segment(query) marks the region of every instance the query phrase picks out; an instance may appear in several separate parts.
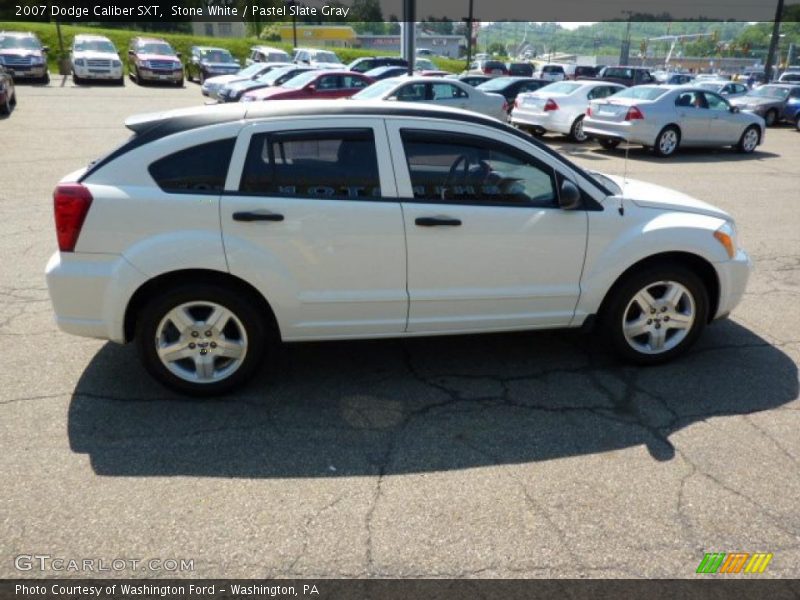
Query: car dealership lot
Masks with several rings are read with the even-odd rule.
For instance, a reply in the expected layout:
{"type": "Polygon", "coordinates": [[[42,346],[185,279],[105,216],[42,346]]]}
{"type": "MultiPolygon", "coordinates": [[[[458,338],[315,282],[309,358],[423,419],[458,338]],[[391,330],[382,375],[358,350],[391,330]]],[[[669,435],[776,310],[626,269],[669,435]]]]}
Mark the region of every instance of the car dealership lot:
{"type": "MultiPolygon", "coordinates": [[[[18,109],[0,124],[0,257],[0,338],[6,349],[0,392],[3,492],[0,496],[1,576],[82,575],[75,572],[17,571],[14,556],[40,553],[67,559],[193,559],[194,571],[173,574],[202,577],[233,576],[603,576],[692,577],[705,552],[773,552],[766,576],[797,577],[800,560],[800,409],[797,366],[800,361],[800,216],[798,212],[800,133],[790,128],[769,129],[765,144],[747,157],[730,150],[686,150],[665,161],[636,148],[608,153],[592,143],[579,146],[553,135],[544,139],[585,167],[674,187],[725,208],[738,220],[740,240],[757,265],[745,299],[729,320],[711,326],[688,357],[663,367],[640,369],[620,366],[596,339],[571,332],[301,345],[286,348],[277,358],[280,375],[262,378],[234,397],[215,402],[185,401],[156,386],[140,367],[133,348],[72,337],[56,331],[42,274],[55,245],[51,193],[57,179],[126,140],[125,116],[202,103],[199,87],[74,86],[58,77],[48,87],[18,85],[18,109]]],[[[124,570],[120,576],[166,576],[174,573],[124,570]]]]}

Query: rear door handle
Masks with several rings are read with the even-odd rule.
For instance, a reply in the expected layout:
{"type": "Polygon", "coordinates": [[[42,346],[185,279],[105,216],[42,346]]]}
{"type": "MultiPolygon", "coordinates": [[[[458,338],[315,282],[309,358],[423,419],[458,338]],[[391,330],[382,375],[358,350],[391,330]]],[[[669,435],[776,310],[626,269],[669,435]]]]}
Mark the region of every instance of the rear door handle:
{"type": "Polygon", "coordinates": [[[420,217],[415,219],[415,225],[423,227],[448,226],[460,226],[462,223],[460,219],[442,216],[444,217],[420,217]]]}
{"type": "Polygon", "coordinates": [[[243,222],[268,221],[283,221],[284,217],[282,214],[274,213],[267,211],[262,212],[250,211],[245,211],[243,212],[234,212],[232,216],[233,220],[243,222]]]}

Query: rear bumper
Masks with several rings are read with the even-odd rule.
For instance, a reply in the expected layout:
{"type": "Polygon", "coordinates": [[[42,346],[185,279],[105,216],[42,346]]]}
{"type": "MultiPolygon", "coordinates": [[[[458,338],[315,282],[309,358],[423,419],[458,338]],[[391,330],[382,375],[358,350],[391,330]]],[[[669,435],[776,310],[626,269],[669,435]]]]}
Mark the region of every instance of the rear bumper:
{"type": "Polygon", "coordinates": [[[49,294],[54,311],[56,324],[62,331],[79,336],[106,339],[121,343],[125,341],[124,328],[124,317],[126,308],[131,296],[148,279],[121,256],[109,254],[68,253],[55,252],[48,262],[45,273],[49,294]]]}
{"type": "Polygon", "coordinates": [[[600,139],[614,139],[647,146],[653,146],[659,130],[640,120],[632,121],[601,121],[587,116],[584,120],[583,125],[583,132],[589,136],[600,139]]]}
{"type": "Polygon", "coordinates": [[[744,250],[739,249],[735,257],[728,261],[714,264],[719,278],[720,288],[719,305],[713,319],[722,318],[728,314],[741,302],[753,267],[751,259],[744,250]]]}
{"type": "Polygon", "coordinates": [[[572,122],[566,113],[557,114],[559,111],[538,112],[516,109],[511,113],[511,122],[515,125],[521,125],[566,134],[570,133],[572,122]]]}

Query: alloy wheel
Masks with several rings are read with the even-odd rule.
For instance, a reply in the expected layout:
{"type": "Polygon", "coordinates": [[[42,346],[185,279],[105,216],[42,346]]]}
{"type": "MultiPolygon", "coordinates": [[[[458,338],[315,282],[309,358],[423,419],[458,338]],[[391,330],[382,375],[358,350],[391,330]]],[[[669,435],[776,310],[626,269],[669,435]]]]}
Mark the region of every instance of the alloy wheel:
{"type": "Polygon", "coordinates": [[[155,345],[159,360],[171,373],[183,380],[194,383],[214,383],[230,377],[242,364],[248,352],[248,340],[245,328],[239,318],[229,309],[217,303],[208,301],[194,301],[177,305],[162,318],[156,330],[155,345]]]}
{"type": "Polygon", "coordinates": [[[691,330],[696,318],[696,301],[687,287],[675,281],[658,281],[649,284],[637,292],[629,302],[623,313],[622,326],[625,340],[636,352],[653,355],[667,352],[679,345],[686,337],[691,330]]]}

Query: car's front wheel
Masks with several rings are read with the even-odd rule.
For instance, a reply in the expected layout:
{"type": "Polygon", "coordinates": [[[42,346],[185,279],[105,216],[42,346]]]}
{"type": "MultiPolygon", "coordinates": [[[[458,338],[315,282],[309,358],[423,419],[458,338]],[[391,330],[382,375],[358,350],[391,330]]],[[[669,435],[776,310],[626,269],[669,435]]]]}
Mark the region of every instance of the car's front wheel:
{"type": "Polygon", "coordinates": [[[225,394],[240,386],[250,379],[262,362],[267,340],[267,329],[265,318],[247,296],[217,285],[208,284],[181,286],[155,298],[144,307],[137,322],[136,338],[141,358],[147,371],[162,384],[181,393],[197,396],[209,396],[225,394]]]}
{"type": "Polygon", "coordinates": [[[771,127],[776,124],[778,115],[776,109],[770,109],[765,115],[764,120],[765,118],[765,123],[767,127],[771,127]]]}
{"type": "Polygon", "coordinates": [[[672,126],[667,126],[659,133],[654,146],[654,151],[658,157],[668,157],[673,155],[680,145],[680,133],[676,127],[672,126]]]}
{"type": "Polygon", "coordinates": [[[581,115],[574,121],[571,127],[570,133],[570,137],[574,142],[583,143],[588,139],[588,135],[584,132],[583,127],[583,122],[585,116],[581,115]]]}
{"type": "Polygon", "coordinates": [[[706,287],[696,273],[680,264],[665,263],[636,271],[618,284],[611,292],[605,304],[601,318],[604,332],[609,338],[617,352],[625,359],[633,363],[645,365],[665,362],[683,353],[696,341],[708,319],[709,301],[706,287]]]}
{"type": "Polygon", "coordinates": [[[752,153],[758,145],[760,140],[760,133],[757,126],[749,126],[743,133],[737,146],[738,150],[743,153],[752,153]]]}

